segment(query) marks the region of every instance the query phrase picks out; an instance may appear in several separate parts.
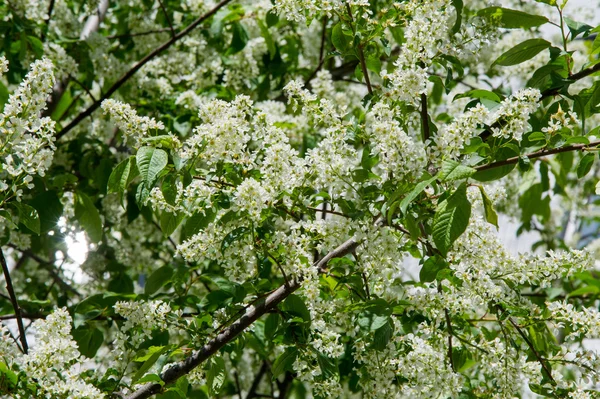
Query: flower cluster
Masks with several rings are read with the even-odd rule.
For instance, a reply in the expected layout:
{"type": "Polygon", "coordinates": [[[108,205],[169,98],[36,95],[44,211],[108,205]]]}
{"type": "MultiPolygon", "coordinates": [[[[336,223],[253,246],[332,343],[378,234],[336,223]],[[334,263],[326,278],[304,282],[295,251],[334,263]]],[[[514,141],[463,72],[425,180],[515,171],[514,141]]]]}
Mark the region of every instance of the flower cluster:
{"type": "Polygon", "coordinates": [[[559,104],[557,112],[550,116],[550,120],[547,127],[541,128],[542,132],[548,133],[549,135],[553,135],[559,132],[563,129],[572,129],[580,123],[576,115],[571,111],[565,112],[559,104]]]}
{"type": "Polygon", "coordinates": [[[542,96],[538,89],[526,88],[518,91],[503,101],[493,114],[491,119],[495,121],[498,126],[492,126],[492,134],[494,137],[513,138],[518,141],[521,141],[522,135],[529,129],[528,121],[530,114],[534,112],[539,106],[538,102],[542,96]]]}
{"type": "Polygon", "coordinates": [[[432,153],[432,158],[439,160],[446,158],[457,159],[460,154],[461,149],[468,143],[470,139],[476,136],[477,130],[485,124],[489,116],[489,112],[487,108],[481,104],[477,104],[476,106],[469,109],[465,112],[457,117],[450,123],[443,126],[435,137],[436,146],[432,153]]]}
{"type": "Polygon", "coordinates": [[[87,359],[81,355],[71,335],[71,326],[72,320],[66,309],[62,308],[55,311],[44,320],[34,322],[36,345],[21,359],[23,371],[36,382],[47,397],[67,397],[75,399],[98,399],[106,397],[97,388],[86,382],[81,375],[87,369],[84,365],[87,359]]]}
{"type": "MultiPolygon", "coordinates": [[[[30,188],[34,175],[44,176],[51,163],[54,151],[54,130],[55,122],[47,117],[41,117],[41,113],[45,108],[47,98],[52,89],[54,82],[51,62],[46,58],[33,62],[30,71],[17,89],[9,98],[0,117],[0,157],[2,161],[0,168],[0,193],[4,193],[4,199],[1,203],[13,198],[19,200],[23,194],[23,186],[30,188]]],[[[6,62],[2,61],[2,69],[6,69],[6,62]]]]}
{"type": "Polygon", "coordinates": [[[378,166],[381,170],[380,176],[393,176],[398,179],[411,178],[418,178],[426,167],[426,163],[427,159],[425,151],[425,146],[419,138],[409,136],[402,128],[399,121],[394,118],[394,111],[386,104],[378,102],[367,116],[367,132],[373,146],[372,154],[379,156],[379,162],[378,166]]]}
{"type": "Polygon", "coordinates": [[[156,121],[152,118],[144,116],[139,116],[135,110],[128,104],[116,100],[108,99],[103,101],[101,106],[105,114],[108,114],[117,126],[122,132],[124,137],[124,141],[139,147],[142,143],[144,138],[150,137],[149,131],[164,130],[164,123],[156,121]]]}
{"type": "Polygon", "coordinates": [[[584,336],[589,338],[594,337],[600,337],[600,313],[597,309],[584,307],[579,310],[575,308],[573,304],[568,303],[561,301],[547,303],[547,307],[551,314],[552,320],[560,327],[569,326],[570,330],[567,337],[569,339],[574,339],[580,336],[584,336]]]}

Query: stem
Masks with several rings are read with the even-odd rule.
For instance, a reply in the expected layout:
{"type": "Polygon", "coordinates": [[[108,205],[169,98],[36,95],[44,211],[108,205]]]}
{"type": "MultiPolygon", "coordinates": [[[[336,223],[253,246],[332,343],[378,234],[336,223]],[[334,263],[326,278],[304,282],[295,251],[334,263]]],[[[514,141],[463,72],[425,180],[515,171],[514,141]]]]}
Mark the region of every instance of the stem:
{"type": "Polygon", "coordinates": [[[426,142],[430,137],[430,132],[429,119],[427,103],[427,97],[425,93],[422,93],[420,97],[421,97],[421,114],[422,126],[423,138],[423,142],[426,142]]]}
{"type": "MultiPolygon", "coordinates": [[[[365,82],[367,86],[369,94],[373,96],[373,91],[370,80],[366,64],[365,59],[363,48],[363,44],[361,42],[358,47],[358,51],[359,59],[362,71],[365,78],[365,82]]],[[[353,24],[354,20],[352,13],[351,7],[349,3],[346,3],[346,5],[350,20],[350,25],[353,31],[354,35],[356,35],[356,30],[353,24]]]]}
{"type": "MultiPolygon", "coordinates": [[[[566,152],[579,150],[583,151],[591,147],[595,147],[600,145],[600,141],[596,141],[588,144],[576,144],[564,147],[554,149],[546,150],[541,150],[531,153],[523,155],[529,159],[534,159],[549,155],[566,152]]],[[[514,164],[518,163],[520,157],[512,157],[505,160],[489,163],[491,164],[481,165],[474,168],[479,171],[492,169],[498,167],[514,164]]]]}
{"type": "MultiPolygon", "coordinates": [[[[301,279],[294,278],[289,284],[282,285],[262,300],[247,309],[243,315],[200,349],[181,361],[174,364],[159,375],[166,384],[172,384],[179,378],[187,374],[206,360],[243,332],[259,318],[275,307],[301,286],[301,279]]],[[[323,270],[331,259],[342,257],[352,252],[360,244],[351,238],[345,242],[314,264],[319,272],[323,270]]],[[[161,391],[163,387],[157,383],[147,383],[125,397],[129,399],[146,399],[161,391]]]]}
{"type": "Polygon", "coordinates": [[[534,354],[536,358],[543,368],[548,375],[549,379],[552,381],[553,385],[557,384],[552,376],[551,371],[540,355],[535,348],[532,343],[527,336],[511,317],[509,317],[508,320],[518,332],[525,341],[534,354]]]}
{"type": "Polygon", "coordinates": [[[28,353],[28,346],[26,338],[25,329],[23,323],[23,319],[21,315],[21,310],[19,306],[17,298],[15,294],[8,268],[2,249],[0,247],[0,261],[3,271],[6,283],[6,287],[8,291],[12,305],[13,306],[19,331],[20,335],[21,347],[22,352],[26,354],[28,353]]]}
{"type": "Polygon", "coordinates": [[[263,361],[259,370],[254,379],[246,397],[246,399],[251,399],[258,396],[256,392],[261,381],[267,369],[267,362],[263,361]]]}
{"type": "Polygon", "coordinates": [[[147,63],[167,49],[180,39],[187,35],[200,24],[215,14],[220,9],[233,0],[221,0],[214,8],[198,18],[179,33],[174,36],[169,40],[151,52],[138,62],[111,86],[101,98],[93,103],[84,111],[79,114],[66,126],[62,130],[55,135],[58,140],[79,124],[83,120],[90,115],[97,109],[98,109],[103,101],[109,98],[140,69],[147,63]]]}
{"type": "Polygon", "coordinates": [[[116,39],[134,37],[149,35],[153,34],[160,33],[170,32],[172,30],[169,28],[163,28],[165,29],[160,29],[141,32],[136,33],[132,33],[117,35],[112,35],[105,37],[108,39],[116,39]]]}
{"type": "Polygon", "coordinates": [[[162,10],[165,16],[165,18],[169,26],[171,33],[172,37],[176,36],[175,35],[175,31],[172,24],[167,11],[162,1],[163,0],[158,0],[160,7],[162,10]]]}

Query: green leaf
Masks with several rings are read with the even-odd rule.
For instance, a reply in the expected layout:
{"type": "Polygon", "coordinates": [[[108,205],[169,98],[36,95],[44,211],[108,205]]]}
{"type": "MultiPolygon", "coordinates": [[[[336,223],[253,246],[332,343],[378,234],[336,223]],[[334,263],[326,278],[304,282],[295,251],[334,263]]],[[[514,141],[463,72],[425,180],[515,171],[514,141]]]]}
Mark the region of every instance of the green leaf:
{"type": "Polygon", "coordinates": [[[279,22],[279,18],[276,12],[275,13],[272,9],[268,11],[266,15],[266,22],[268,27],[270,27],[274,26],[279,22]]]}
{"type": "Polygon", "coordinates": [[[140,378],[137,382],[138,384],[149,383],[147,382],[157,383],[164,387],[165,383],[162,379],[161,379],[159,375],[155,374],[148,374],[140,378]]]}
{"type": "Polygon", "coordinates": [[[173,275],[173,270],[171,266],[163,266],[152,273],[148,278],[145,284],[144,289],[144,293],[147,295],[151,295],[153,294],[170,281],[173,275]]]}
{"type": "Polygon", "coordinates": [[[162,183],[161,187],[161,191],[166,202],[169,204],[174,206],[176,202],[178,192],[176,183],[176,179],[174,175],[170,174],[165,177],[162,183]]]}
{"type": "Polygon", "coordinates": [[[466,184],[462,183],[459,187],[450,197],[440,203],[434,216],[432,228],[433,230],[432,234],[435,243],[440,252],[445,256],[456,239],[465,231],[468,224],[471,213],[471,205],[466,196],[466,184]]]}
{"type": "Polygon", "coordinates": [[[277,378],[278,376],[286,371],[292,371],[292,367],[296,359],[298,354],[298,348],[291,346],[286,348],[282,354],[275,360],[271,369],[272,374],[273,378],[277,378]]]}
{"type": "Polygon", "coordinates": [[[167,211],[163,211],[160,217],[160,225],[164,236],[167,237],[171,235],[177,228],[183,219],[185,214],[181,213],[174,214],[167,211]]]}
{"type": "Polygon", "coordinates": [[[216,214],[212,209],[207,209],[202,212],[198,212],[194,213],[191,217],[189,217],[183,227],[183,234],[184,238],[188,238],[197,233],[208,226],[215,218],[216,214]]]}
{"type": "Polygon", "coordinates": [[[8,384],[8,388],[13,388],[17,385],[18,381],[18,375],[9,368],[4,362],[0,361],[0,378],[3,382],[2,388],[6,389],[8,384]]]}
{"type": "Polygon", "coordinates": [[[25,227],[33,232],[38,235],[40,235],[41,227],[40,218],[37,210],[33,207],[23,203],[14,201],[10,205],[15,208],[17,212],[19,218],[19,222],[25,226],[25,227]]]}
{"type": "Polygon", "coordinates": [[[484,188],[481,186],[479,186],[482,198],[484,209],[485,217],[487,222],[493,225],[497,228],[499,228],[498,223],[498,216],[495,210],[494,210],[492,202],[485,192],[484,188]]]}
{"type": "Polygon", "coordinates": [[[551,47],[551,43],[543,39],[536,38],[527,40],[510,49],[497,58],[492,65],[510,66],[519,64],[532,58],[545,49],[549,48],[551,47]]]}
{"type": "Polygon", "coordinates": [[[274,337],[276,332],[279,325],[280,318],[279,314],[275,313],[270,313],[267,317],[264,324],[264,330],[265,338],[269,339],[270,340],[274,337]]]}
{"type": "Polygon", "coordinates": [[[248,34],[246,30],[243,25],[239,22],[234,22],[231,24],[232,28],[232,37],[230,45],[226,52],[226,55],[231,55],[239,52],[244,49],[249,39],[248,34]]]}
{"type": "Polygon", "coordinates": [[[451,30],[453,34],[457,33],[461,30],[460,29],[462,22],[463,1],[461,0],[452,0],[452,3],[456,11],[456,20],[451,30]]]}
{"type": "Polygon", "coordinates": [[[567,297],[570,298],[574,297],[587,296],[592,296],[600,293],[600,287],[593,285],[587,285],[570,292],[567,297]]]}
{"type": "Polygon", "coordinates": [[[438,273],[441,270],[448,268],[448,264],[443,258],[438,255],[434,255],[426,260],[423,265],[419,273],[420,282],[431,282],[435,280],[438,273]]]}
{"type": "Polygon", "coordinates": [[[400,203],[400,209],[403,215],[405,214],[407,209],[409,205],[417,196],[423,192],[426,187],[436,180],[436,177],[431,177],[431,178],[423,181],[417,184],[403,199],[400,203]]]}
{"type": "Polygon", "coordinates": [[[155,181],[157,176],[166,166],[168,162],[168,154],[164,150],[146,146],[139,149],[136,155],[137,166],[142,179],[147,189],[151,188],[155,181]]]}
{"type": "Polygon", "coordinates": [[[595,158],[595,153],[589,152],[582,157],[581,158],[578,164],[577,169],[577,174],[578,178],[581,178],[587,175],[590,171],[593,165],[595,158]]]}
{"type": "Polygon", "coordinates": [[[470,98],[487,99],[499,103],[503,100],[495,93],[491,91],[480,89],[475,89],[456,95],[452,101],[462,98],[470,98]]]}
{"type": "Polygon", "coordinates": [[[129,157],[129,158],[119,163],[109,176],[107,188],[108,188],[108,193],[117,193],[121,194],[125,192],[128,185],[137,175],[137,169],[133,157],[129,157]]]}
{"type": "Polygon", "coordinates": [[[442,162],[441,173],[439,178],[444,181],[450,181],[464,179],[469,177],[476,173],[476,169],[463,165],[457,161],[451,160],[445,160],[442,162]]]}
{"type": "Polygon", "coordinates": [[[102,239],[103,230],[100,215],[97,208],[88,196],[82,192],[78,191],[75,194],[75,217],[86,232],[91,242],[96,243],[102,239]]]}
{"type": "Polygon", "coordinates": [[[257,20],[261,33],[262,36],[265,40],[266,45],[269,52],[270,59],[273,60],[276,54],[277,50],[271,34],[267,26],[259,19],[257,19],[257,20]]]}
{"type": "Polygon", "coordinates": [[[567,17],[563,18],[568,27],[571,34],[570,41],[574,40],[579,34],[584,33],[584,37],[588,35],[589,31],[593,29],[593,27],[587,24],[575,21],[567,17]]]}
{"type": "Polygon", "coordinates": [[[282,310],[294,316],[297,316],[301,318],[306,322],[310,322],[311,320],[310,313],[306,305],[302,299],[298,295],[290,294],[282,304],[281,307],[282,310]]]}
{"type": "Polygon", "coordinates": [[[165,351],[168,350],[169,346],[151,346],[145,355],[137,357],[133,360],[136,362],[143,362],[143,363],[138,370],[132,379],[132,384],[135,384],[154,364],[165,351]]]}
{"type": "Polygon", "coordinates": [[[338,377],[339,371],[337,361],[334,359],[332,359],[319,352],[317,354],[317,362],[321,370],[321,375],[327,379],[334,378],[338,377]]]}
{"type": "Polygon", "coordinates": [[[477,12],[477,15],[499,22],[501,27],[508,29],[529,28],[540,26],[550,21],[544,16],[529,14],[521,11],[498,7],[488,7],[477,12]]]}
{"type": "Polygon", "coordinates": [[[97,350],[100,348],[104,341],[104,337],[102,331],[97,328],[86,325],[79,327],[73,331],[73,338],[77,343],[79,351],[81,354],[89,358],[93,358],[96,354],[97,350]]]}
{"type": "Polygon", "coordinates": [[[209,367],[206,373],[207,386],[211,395],[216,396],[221,390],[224,384],[226,377],[226,372],[225,363],[221,356],[216,357],[212,357],[209,364],[209,367]]]}
{"type": "Polygon", "coordinates": [[[381,351],[385,349],[392,336],[394,330],[392,322],[388,320],[383,326],[374,331],[373,340],[371,346],[372,349],[379,351],[381,351]]]}
{"type": "Polygon", "coordinates": [[[40,233],[44,233],[56,227],[59,220],[63,213],[63,206],[58,196],[56,191],[45,191],[33,199],[30,203],[37,211],[39,215],[41,228],[40,229],[40,233]]]}
{"type": "Polygon", "coordinates": [[[365,61],[367,68],[368,69],[375,73],[380,74],[381,72],[382,64],[380,58],[376,55],[371,55],[367,57],[365,61]]]}
{"type": "Polygon", "coordinates": [[[351,42],[351,38],[343,33],[342,25],[341,21],[333,27],[331,39],[333,44],[338,51],[343,54],[345,53],[351,42]]]}

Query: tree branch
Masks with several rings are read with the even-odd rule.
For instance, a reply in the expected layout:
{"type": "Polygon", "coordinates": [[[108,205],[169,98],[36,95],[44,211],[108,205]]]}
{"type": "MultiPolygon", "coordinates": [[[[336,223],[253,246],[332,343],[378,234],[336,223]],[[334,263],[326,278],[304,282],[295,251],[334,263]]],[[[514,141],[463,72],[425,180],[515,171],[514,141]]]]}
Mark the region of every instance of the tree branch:
{"type": "MultiPolygon", "coordinates": [[[[80,40],[84,40],[99,29],[100,23],[104,18],[108,9],[109,4],[109,0],[100,0],[96,14],[90,15],[85,24],[80,35],[80,40]]],[[[64,79],[62,81],[58,81],[55,85],[46,109],[43,113],[44,116],[50,116],[56,108],[67,86],[68,80],[64,79]]]]}
{"type": "Polygon", "coordinates": [[[22,250],[13,245],[9,244],[7,245],[12,248],[21,252],[24,257],[28,257],[34,260],[44,269],[48,272],[53,280],[60,285],[62,289],[69,291],[78,296],[82,296],[79,292],[69,284],[63,280],[60,276],[54,269],[54,265],[38,256],[29,250],[22,250]]]}
{"type": "Polygon", "coordinates": [[[167,11],[162,1],[163,0],[158,0],[160,7],[162,10],[165,16],[165,18],[169,26],[171,32],[171,36],[174,37],[175,35],[175,31],[170,19],[167,11]]]}
{"type": "Polygon", "coordinates": [[[263,361],[261,366],[253,381],[251,386],[246,397],[246,399],[251,399],[255,397],[257,397],[256,391],[267,369],[267,362],[263,361]]]}
{"type": "Polygon", "coordinates": [[[423,139],[423,143],[430,139],[430,134],[429,117],[428,112],[427,95],[423,92],[420,97],[421,101],[421,115],[422,125],[423,139]]]}
{"type": "Polygon", "coordinates": [[[142,36],[160,33],[170,32],[172,30],[169,28],[162,28],[164,29],[160,29],[147,31],[135,33],[131,33],[118,35],[111,35],[105,37],[108,39],[116,39],[134,37],[142,36]]]}
{"type": "Polygon", "coordinates": [[[6,287],[8,291],[12,305],[13,306],[19,331],[21,344],[21,349],[23,353],[28,354],[28,346],[26,338],[25,329],[23,324],[23,320],[21,316],[21,310],[19,306],[17,298],[15,294],[8,268],[2,249],[0,247],[0,261],[3,271],[6,283],[6,287]]]}
{"type": "Polygon", "coordinates": [[[541,150],[531,153],[520,156],[508,158],[508,159],[474,167],[476,170],[481,171],[487,170],[495,168],[518,163],[518,161],[521,157],[525,157],[529,159],[534,159],[549,155],[566,152],[584,150],[589,148],[596,147],[600,145],[600,141],[596,141],[588,144],[575,144],[568,146],[554,149],[546,150],[541,150]]]}
{"type": "MultiPolygon", "coordinates": [[[[367,86],[369,94],[373,96],[373,91],[370,80],[364,54],[362,42],[358,47],[358,52],[361,69],[365,78],[365,82],[367,86]]],[[[351,23],[355,22],[354,21],[350,4],[346,3],[347,8],[349,16],[351,23]]],[[[354,26],[351,27],[355,35],[356,33],[354,26]]]]}
{"type": "MultiPolygon", "coordinates": [[[[242,316],[222,332],[193,354],[162,372],[160,377],[167,384],[173,383],[180,377],[185,375],[201,364],[235,338],[259,318],[275,307],[300,287],[301,283],[300,279],[294,279],[288,284],[284,284],[263,299],[247,309],[242,316]]],[[[331,259],[344,256],[352,252],[360,244],[351,238],[329,253],[314,265],[319,271],[323,270],[331,259]]],[[[148,383],[130,394],[126,399],[146,399],[161,391],[161,385],[156,383],[148,383]]]]}
{"type": "Polygon", "coordinates": [[[508,320],[518,332],[525,341],[534,354],[536,358],[541,365],[544,370],[547,374],[550,380],[552,381],[553,385],[557,385],[548,366],[543,360],[543,359],[537,351],[527,336],[511,317],[509,317],[508,320]]]}
{"type": "Polygon", "coordinates": [[[221,0],[214,8],[198,18],[184,29],[169,40],[151,52],[138,62],[111,86],[101,98],[93,103],[85,110],[79,114],[66,126],[62,130],[56,134],[56,138],[59,139],[66,134],[97,109],[98,109],[103,101],[109,98],[142,67],[151,60],[173,45],[177,41],[187,35],[200,24],[215,14],[220,9],[233,0],[221,0]]]}

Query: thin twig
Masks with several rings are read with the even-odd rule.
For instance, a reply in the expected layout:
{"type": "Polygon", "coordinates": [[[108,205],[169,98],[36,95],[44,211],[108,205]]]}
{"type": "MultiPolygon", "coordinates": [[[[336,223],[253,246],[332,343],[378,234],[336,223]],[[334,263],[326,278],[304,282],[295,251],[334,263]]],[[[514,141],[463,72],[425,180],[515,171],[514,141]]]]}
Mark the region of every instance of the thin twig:
{"type": "Polygon", "coordinates": [[[54,269],[55,266],[50,262],[43,259],[34,253],[29,250],[22,250],[11,244],[8,244],[8,246],[22,253],[23,256],[28,257],[32,259],[38,263],[42,268],[48,272],[53,280],[61,286],[61,288],[66,290],[78,296],[82,296],[78,291],[65,281],[60,276],[54,269]]]}
{"type": "Polygon", "coordinates": [[[237,371],[234,371],[234,379],[238,395],[239,399],[243,399],[241,390],[239,381],[239,377],[237,371]]]}
{"type": "MultiPolygon", "coordinates": [[[[247,308],[243,315],[200,349],[185,359],[172,365],[160,375],[161,380],[168,385],[190,372],[234,339],[251,325],[259,318],[275,307],[300,287],[301,283],[300,279],[293,279],[288,286],[284,284],[260,301],[247,308]]],[[[322,271],[330,260],[350,254],[359,244],[356,240],[350,239],[329,253],[314,265],[317,270],[322,271]]],[[[128,395],[126,399],[146,399],[161,391],[163,385],[156,383],[147,383],[128,395]]]]}
{"type": "Polygon", "coordinates": [[[421,99],[421,116],[422,124],[423,138],[423,142],[427,142],[430,137],[430,132],[429,119],[428,110],[427,97],[425,93],[422,93],[420,97],[421,99]]]}
{"type": "Polygon", "coordinates": [[[40,39],[43,43],[45,41],[49,28],[55,3],[55,0],[50,0],[48,9],[47,14],[47,18],[45,21],[45,26],[43,29],[40,39]]]}
{"type": "Polygon", "coordinates": [[[92,100],[92,101],[96,101],[95,97],[93,95],[85,85],[78,80],[73,76],[69,74],[69,78],[84,90],[92,100]]]}
{"type": "Polygon", "coordinates": [[[21,347],[22,352],[26,354],[28,353],[28,346],[26,338],[25,329],[23,323],[23,319],[21,316],[21,310],[19,306],[17,298],[15,294],[7,264],[2,250],[0,247],[0,261],[3,271],[6,283],[6,287],[8,291],[15,314],[18,327],[20,335],[21,347]]]}
{"type": "MultiPolygon", "coordinates": [[[[361,69],[365,78],[365,82],[367,86],[369,94],[373,96],[373,91],[370,80],[364,54],[363,48],[363,44],[361,42],[358,47],[358,52],[361,69]]],[[[352,29],[354,34],[356,34],[355,28],[352,24],[353,24],[354,20],[351,8],[350,3],[346,3],[347,8],[351,24],[352,29]]]]}
{"type": "Polygon", "coordinates": [[[163,0],[158,0],[160,7],[162,10],[165,16],[165,18],[169,26],[171,33],[172,37],[176,36],[175,35],[175,31],[170,19],[167,11],[162,1],[163,0]]]}
{"type": "Polygon", "coordinates": [[[246,397],[246,399],[251,399],[259,396],[256,392],[261,381],[267,369],[267,362],[263,361],[259,370],[254,379],[246,397]]]}
{"type": "Polygon", "coordinates": [[[212,16],[223,7],[233,0],[222,0],[212,9],[197,19],[180,32],[151,52],[138,62],[113,84],[101,98],[93,103],[85,110],[79,114],[66,126],[62,130],[56,134],[56,138],[59,139],[70,131],[75,127],[83,120],[89,116],[97,109],[98,109],[103,101],[109,98],[140,69],[147,63],[154,58],[170,47],[176,42],[187,35],[199,25],[212,16]]]}
{"type": "Polygon", "coordinates": [[[111,35],[105,37],[110,40],[125,38],[142,36],[160,33],[170,32],[172,30],[169,28],[165,28],[161,29],[147,31],[134,33],[130,33],[118,35],[111,35]]]}
{"type": "Polygon", "coordinates": [[[586,150],[586,149],[596,147],[600,145],[600,141],[596,141],[588,144],[574,144],[569,146],[547,150],[545,149],[541,150],[531,153],[520,156],[512,157],[505,160],[499,161],[484,165],[476,166],[475,169],[481,171],[518,163],[519,159],[523,157],[530,159],[534,159],[554,154],[573,151],[586,150]]]}
{"type": "Polygon", "coordinates": [[[527,336],[513,319],[512,317],[509,317],[508,320],[518,332],[525,341],[534,354],[534,355],[543,368],[554,385],[557,385],[553,377],[552,378],[552,373],[550,369],[538,352],[535,348],[533,344],[527,336]]]}

